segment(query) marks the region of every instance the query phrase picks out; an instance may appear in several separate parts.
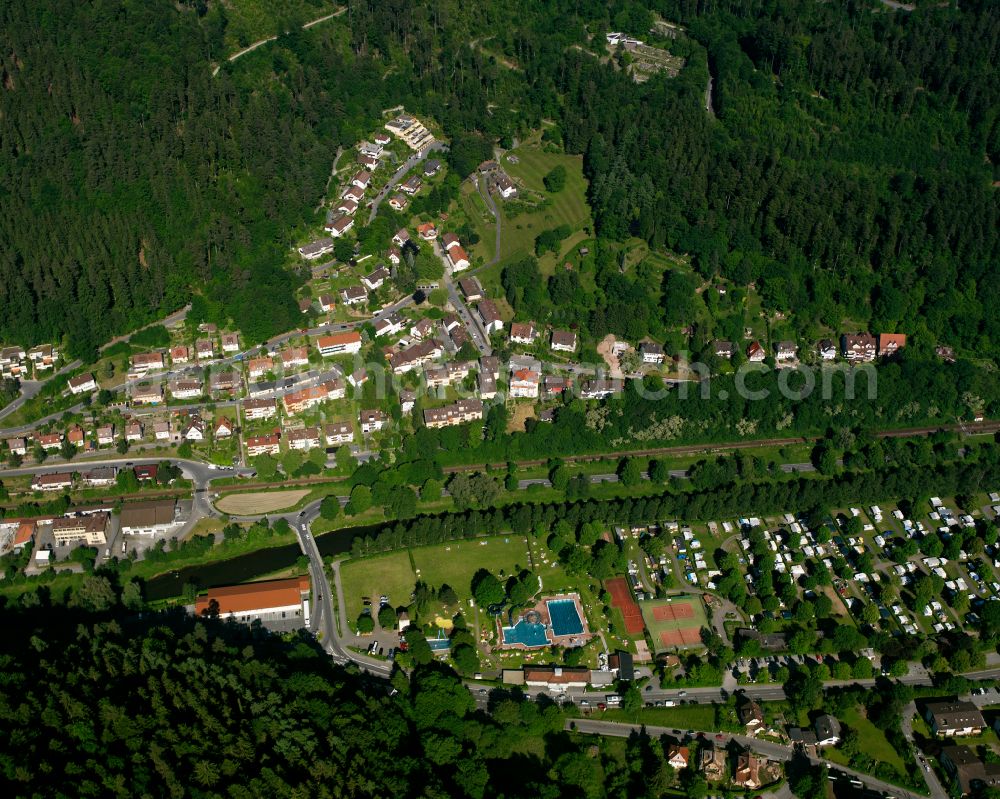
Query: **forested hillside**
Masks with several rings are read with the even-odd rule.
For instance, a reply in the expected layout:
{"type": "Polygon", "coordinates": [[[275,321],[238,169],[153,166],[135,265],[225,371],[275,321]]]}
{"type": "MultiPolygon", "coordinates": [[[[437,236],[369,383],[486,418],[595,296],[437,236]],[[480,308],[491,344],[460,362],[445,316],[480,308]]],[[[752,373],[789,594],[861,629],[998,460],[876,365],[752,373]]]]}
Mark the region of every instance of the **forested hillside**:
{"type": "MultiPolygon", "coordinates": [[[[505,146],[547,121],[550,136],[584,158],[598,234],[613,240],[635,235],[690,255],[700,275],[758,282],[768,310],[795,311],[793,322],[806,339],[821,325],[897,329],[987,355],[1000,343],[999,301],[1000,216],[994,183],[1000,151],[1000,8],[988,0],[968,0],[959,10],[923,4],[914,13],[894,12],[875,0],[847,4],[794,0],[646,0],[451,3],[351,0],[344,16],[305,31],[299,29],[229,65],[234,33],[225,4],[216,2],[13,0],[0,7],[0,148],[0,339],[30,343],[69,337],[71,354],[88,354],[97,343],[197,296],[196,316],[237,320],[249,342],[295,326],[295,274],[285,266],[289,248],[314,215],[337,147],[363,137],[385,109],[401,104],[440,123],[452,143],[452,167],[465,175],[495,142],[505,146]],[[655,12],[687,30],[666,46],[687,61],[679,76],[635,84],[622,67],[627,54],[606,52],[603,33],[617,28],[645,38],[655,12]]],[[[281,6],[252,3],[245,8],[255,30],[282,29],[281,6]]],[[[605,286],[616,302],[629,302],[637,287],[605,286]]],[[[295,21],[315,4],[296,4],[295,21]]],[[[659,324],[675,323],[669,307],[659,324]]]]}
{"type": "Polygon", "coordinates": [[[789,313],[805,338],[816,337],[816,322],[836,328],[845,320],[880,331],[930,332],[934,338],[986,354],[1000,346],[1000,323],[992,309],[1000,305],[1000,205],[994,180],[1000,176],[1000,6],[988,0],[961,2],[961,13],[947,7],[895,13],[876,2],[834,3],[794,0],[773,2],[661,0],[653,4],[668,18],[689,26],[690,36],[703,46],[676,80],[637,85],[587,54],[571,51],[560,88],[565,91],[563,126],[568,148],[585,154],[599,233],[617,239],[630,233],[694,256],[694,267],[705,277],[720,274],[741,284],[759,280],[767,307],[789,313]],[[712,113],[705,111],[709,69],[713,78],[712,113]]]}
{"type": "Polygon", "coordinates": [[[410,681],[399,674],[393,681],[399,692],[390,698],[388,682],[368,681],[335,667],[308,637],[290,644],[244,627],[178,617],[143,620],[109,615],[116,596],[107,585],[86,591],[75,609],[48,610],[43,618],[5,616],[10,631],[0,661],[0,776],[6,796],[337,797],[491,797],[658,797],[669,773],[661,744],[638,738],[628,745],[629,763],[585,753],[589,743],[563,733],[564,714],[555,704],[496,696],[490,713],[476,710],[473,697],[449,668],[432,664],[417,668],[410,681]],[[104,608],[100,617],[86,615],[98,606],[104,608]]]}

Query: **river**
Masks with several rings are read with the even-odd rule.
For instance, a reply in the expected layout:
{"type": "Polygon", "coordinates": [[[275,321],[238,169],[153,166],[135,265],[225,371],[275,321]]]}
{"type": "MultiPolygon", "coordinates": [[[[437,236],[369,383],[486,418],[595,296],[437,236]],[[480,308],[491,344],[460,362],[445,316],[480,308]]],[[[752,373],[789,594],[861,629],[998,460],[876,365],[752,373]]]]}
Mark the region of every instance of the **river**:
{"type": "MultiPolygon", "coordinates": [[[[258,577],[292,566],[302,554],[298,542],[288,545],[258,550],[232,558],[184,568],[163,574],[150,579],[144,587],[144,596],[147,601],[156,601],[181,596],[185,583],[194,583],[200,590],[221,585],[231,585],[252,580],[258,577]]],[[[316,536],[317,545],[323,556],[338,555],[350,552],[354,538],[377,534],[383,525],[370,525],[338,530],[316,536]]]]}

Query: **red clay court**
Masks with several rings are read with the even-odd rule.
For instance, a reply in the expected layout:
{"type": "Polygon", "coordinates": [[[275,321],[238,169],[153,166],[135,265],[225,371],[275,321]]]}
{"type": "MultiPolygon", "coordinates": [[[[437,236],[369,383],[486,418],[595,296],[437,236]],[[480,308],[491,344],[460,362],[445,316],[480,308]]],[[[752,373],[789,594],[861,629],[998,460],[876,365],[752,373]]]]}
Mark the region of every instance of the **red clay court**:
{"type": "Polygon", "coordinates": [[[655,620],[660,621],[673,621],[685,619],[692,619],[695,615],[693,606],[689,603],[676,603],[668,605],[660,605],[653,608],[653,615],[655,620]]]}
{"type": "Polygon", "coordinates": [[[644,631],[645,627],[640,608],[634,599],[625,578],[613,578],[605,582],[605,587],[611,596],[613,606],[619,608],[622,613],[627,634],[631,635],[640,634],[644,631]]]}
{"type": "Polygon", "coordinates": [[[697,644],[701,644],[701,639],[700,628],[691,627],[665,631],[660,633],[660,641],[662,645],[666,647],[685,646],[697,644]]]}

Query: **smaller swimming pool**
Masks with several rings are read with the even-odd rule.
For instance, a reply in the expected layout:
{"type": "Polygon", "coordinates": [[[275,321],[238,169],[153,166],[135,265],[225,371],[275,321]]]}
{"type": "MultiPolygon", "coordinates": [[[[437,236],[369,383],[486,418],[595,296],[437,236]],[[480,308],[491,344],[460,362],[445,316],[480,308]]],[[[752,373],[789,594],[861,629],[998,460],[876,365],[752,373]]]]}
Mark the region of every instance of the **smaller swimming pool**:
{"type": "Polygon", "coordinates": [[[450,647],[450,641],[445,638],[443,639],[427,639],[428,645],[432,651],[447,651],[450,647]]]}
{"type": "Polygon", "coordinates": [[[570,635],[582,634],[584,629],[582,620],[576,606],[575,599],[555,599],[546,602],[552,629],[553,635],[557,637],[570,635]]]}
{"type": "Polygon", "coordinates": [[[503,643],[509,645],[521,644],[528,648],[543,647],[549,644],[544,624],[527,622],[522,618],[512,627],[502,627],[503,643]]]}

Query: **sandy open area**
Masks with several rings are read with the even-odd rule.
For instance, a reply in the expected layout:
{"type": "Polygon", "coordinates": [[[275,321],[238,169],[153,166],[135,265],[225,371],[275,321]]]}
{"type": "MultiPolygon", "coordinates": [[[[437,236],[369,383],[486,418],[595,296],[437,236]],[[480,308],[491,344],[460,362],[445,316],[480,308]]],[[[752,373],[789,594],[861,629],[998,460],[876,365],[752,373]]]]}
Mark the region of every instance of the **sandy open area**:
{"type": "Polygon", "coordinates": [[[215,503],[218,510],[231,515],[253,515],[267,513],[292,507],[308,494],[309,490],[290,490],[283,491],[235,493],[224,496],[215,503]]]}

